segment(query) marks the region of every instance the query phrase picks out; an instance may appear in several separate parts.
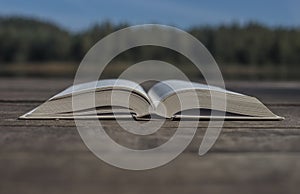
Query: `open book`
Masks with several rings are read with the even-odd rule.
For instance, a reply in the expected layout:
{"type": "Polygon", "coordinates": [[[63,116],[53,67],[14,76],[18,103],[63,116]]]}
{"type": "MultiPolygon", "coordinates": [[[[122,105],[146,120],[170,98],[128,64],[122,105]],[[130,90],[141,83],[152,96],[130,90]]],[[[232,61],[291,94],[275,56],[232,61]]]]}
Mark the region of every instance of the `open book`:
{"type": "Polygon", "coordinates": [[[107,79],[98,81],[85,83],[72,86],[54,96],[44,103],[33,110],[20,117],[22,119],[50,119],[99,118],[103,119],[120,118],[130,118],[143,119],[148,118],[152,115],[158,117],[173,119],[179,118],[196,119],[233,119],[242,120],[246,119],[255,120],[279,120],[283,118],[276,115],[272,112],[256,98],[216,87],[203,84],[178,80],[168,80],[156,83],[146,92],[138,83],[127,80],[117,79],[107,79]],[[224,97],[226,97],[226,111],[220,106],[212,106],[211,96],[215,95],[215,103],[219,103],[224,102],[224,97]]]}

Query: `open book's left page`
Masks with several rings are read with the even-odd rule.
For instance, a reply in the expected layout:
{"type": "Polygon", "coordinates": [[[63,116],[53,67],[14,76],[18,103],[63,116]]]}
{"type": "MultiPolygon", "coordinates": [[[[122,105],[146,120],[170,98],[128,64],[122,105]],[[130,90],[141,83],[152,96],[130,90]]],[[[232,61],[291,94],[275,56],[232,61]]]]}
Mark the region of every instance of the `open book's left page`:
{"type": "Polygon", "coordinates": [[[101,80],[84,83],[80,84],[74,85],[68,88],[49,99],[49,100],[61,98],[68,96],[72,96],[70,95],[75,94],[90,92],[102,90],[115,89],[124,89],[133,91],[138,93],[149,100],[150,101],[147,94],[141,86],[137,83],[132,81],[121,79],[104,79],[106,80],[101,80]]]}
{"type": "Polygon", "coordinates": [[[103,80],[85,83],[72,86],[54,96],[38,107],[21,117],[23,119],[30,118],[34,119],[45,118],[70,118],[74,117],[93,118],[105,118],[124,117],[125,112],[129,115],[134,114],[139,116],[143,116],[149,114],[149,106],[151,106],[151,101],[142,87],[137,83],[128,80],[116,79],[109,79],[107,80],[103,80]]]}

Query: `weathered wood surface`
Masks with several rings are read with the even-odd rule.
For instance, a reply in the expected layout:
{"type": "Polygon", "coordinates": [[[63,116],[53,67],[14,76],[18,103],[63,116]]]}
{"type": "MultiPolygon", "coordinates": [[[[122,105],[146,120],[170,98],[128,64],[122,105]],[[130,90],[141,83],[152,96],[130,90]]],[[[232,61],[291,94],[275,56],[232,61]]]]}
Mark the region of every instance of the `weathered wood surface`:
{"type": "MultiPolygon", "coordinates": [[[[19,116],[35,107],[50,97],[71,84],[72,80],[36,79],[9,79],[1,78],[0,84],[0,193],[161,193],[281,193],[299,193],[300,187],[300,83],[236,82],[227,83],[227,87],[235,91],[258,97],[262,101],[277,114],[286,118],[284,121],[226,121],[220,137],[209,153],[202,157],[197,156],[197,152],[208,122],[204,121],[199,123],[196,135],[184,153],[167,165],[156,169],[136,172],[118,169],[101,161],[88,150],[82,141],[76,129],[74,121],[52,120],[42,121],[16,120],[19,116]]],[[[145,137],[131,135],[120,128],[116,121],[102,121],[105,129],[116,141],[126,146],[138,149],[145,149],[159,145],[170,139],[179,122],[166,122],[158,132],[145,137]]],[[[184,127],[189,128],[190,123],[185,120],[184,127]]]]}

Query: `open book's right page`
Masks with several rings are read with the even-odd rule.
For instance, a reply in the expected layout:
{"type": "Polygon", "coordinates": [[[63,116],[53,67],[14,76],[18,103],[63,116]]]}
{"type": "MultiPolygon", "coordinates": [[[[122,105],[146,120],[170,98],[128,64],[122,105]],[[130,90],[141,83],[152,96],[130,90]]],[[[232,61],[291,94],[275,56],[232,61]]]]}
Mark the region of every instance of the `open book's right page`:
{"type": "Polygon", "coordinates": [[[160,104],[164,104],[165,112],[163,116],[175,118],[212,118],[219,119],[217,118],[226,119],[262,119],[260,120],[269,119],[283,119],[273,113],[256,98],[235,92],[229,91],[218,87],[205,85],[205,84],[179,80],[167,80],[155,84],[148,92],[148,96],[156,107],[159,115],[161,111],[160,104]],[[211,94],[213,93],[220,96],[220,101],[225,100],[221,98],[226,96],[226,110],[224,113],[224,109],[216,110],[211,107],[211,94]],[[176,101],[174,96],[178,97],[180,102],[176,101]],[[183,105],[183,107],[179,107],[181,102],[183,105]],[[214,114],[211,114],[213,110],[214,114]]]}

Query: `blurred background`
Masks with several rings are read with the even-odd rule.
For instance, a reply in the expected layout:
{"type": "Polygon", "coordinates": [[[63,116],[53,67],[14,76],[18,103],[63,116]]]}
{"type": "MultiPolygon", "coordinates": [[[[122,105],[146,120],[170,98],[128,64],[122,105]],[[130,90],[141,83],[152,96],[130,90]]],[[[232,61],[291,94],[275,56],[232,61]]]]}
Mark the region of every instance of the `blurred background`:
{"type": "MultiPolygon", "coordinates": [[[[136,0],[112,1],[80,0],[63,0],[41,1],[36,0],[18,1],[14,0],[6,1],[0,0],[0,77],[54,77],[73,78],[80,62],[86,53],[95,43],[108,34],[131,25],[151,23],[165,24],[177,27],[190,33],[202,42],[215,58],[226,80],[257,80],[288,81],[300,79],[300,14],[297,9],[300,5],[299,1],[291,0],[241,1],[235,0],[223,2],[215,0],[203,1],[156,0],[152,1],[136,0]]],[[[117,56],[110,64],[107,70],[107,75],[116,76],[132,64],[146,60],[162,60],[176,65],[191,77],[197,78],[200,73],[196,71],[190,61],[180,54],[168,49],[150,46],[131,49],[117,56]]]]}

